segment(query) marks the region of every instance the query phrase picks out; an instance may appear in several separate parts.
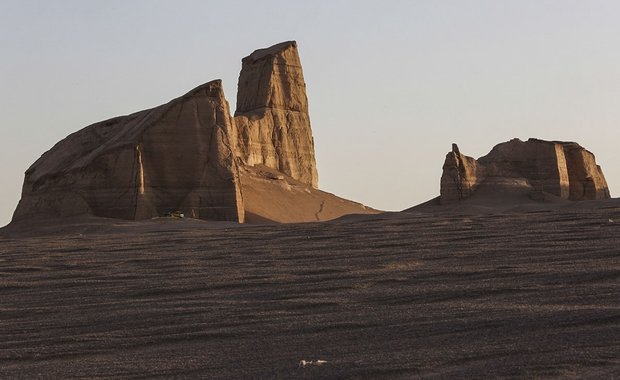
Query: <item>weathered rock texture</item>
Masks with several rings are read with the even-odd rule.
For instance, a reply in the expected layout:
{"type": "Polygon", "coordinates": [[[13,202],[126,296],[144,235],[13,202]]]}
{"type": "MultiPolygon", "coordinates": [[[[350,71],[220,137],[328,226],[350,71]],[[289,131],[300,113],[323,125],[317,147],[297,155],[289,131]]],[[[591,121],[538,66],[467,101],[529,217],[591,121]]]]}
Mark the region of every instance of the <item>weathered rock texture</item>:
{"type": "Polygon", "coordinates": [[[308,111],[308,104],[304,79],[296,42],[289,41],[267,48],[257,50],[242,60],[242,68],[238,83],[237,106],[235,114],[237,154],[245,165],[264,165],[279,171],[314,188],[318,188],[318,177],[314,153],[314,145],[308,111]]]}
{"type": "Polygon", "coordinates": [[[593,154],[575,143],[568,142],[562,144],[564,149],[565,158],[567,166],[571,170],[568,170],[569,184],[569,195],[571,200],[592,199],[605,199],[610,198],[610,193],[604,176],[601,167],[597,165],[593,154]]]}
{"type": "Polygon", "coordinates": [[[228,104],[224,97],[220,80],[216,80],[200,86],[181,97],[159,107],[93,124],[65,138],[48,151],[27,170],[21,199],[14,215],[14,220],[37,216],[61,217],[82,214],[127,219],[145,219],[163,215],[168,212],[178,210],[194,218],[243,222],[244,213],[237,168],[230,142],[232,124],[228,104]]]}
{"type": "Polygon", "coordinates": [[[516,186],[526,186],[537,192],[548,193],[563,199],[572,200],[593,200],[611,198],[601,167],[596,164],[594,155],[576,143],[530,139],[525,142],[518,139],[496,145],[489,154],[476,160],[460,153],[455,143],[446,157],[441,180],[441,202],[444,203],[468,198],[483,184],[502,183],[504,187],[507,179],[518,179],[524,181],[511,181],[516,186]]]}

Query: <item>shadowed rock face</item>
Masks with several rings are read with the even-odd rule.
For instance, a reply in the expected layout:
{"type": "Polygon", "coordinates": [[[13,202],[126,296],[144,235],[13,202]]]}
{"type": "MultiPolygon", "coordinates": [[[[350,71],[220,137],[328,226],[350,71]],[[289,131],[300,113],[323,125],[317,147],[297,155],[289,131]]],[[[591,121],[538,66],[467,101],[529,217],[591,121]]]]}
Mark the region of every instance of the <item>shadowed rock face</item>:
{"type": "Polygon", "coordinates": [[[17,220],[36,215],[53,217],[83,214],[135,220],[161,216],[168,212],[178,210],[193,218],[244,222],[243,207],[237,169],[230,143],[232,124],[229,110],[220,81],[216,80],[198,87],[187,94],[164,105],[127,116],[112,119],[91,125],[65,138],[48,151],[27,170],[21,199],[12,220],[17,220]]]}
{"type": "Polygon", "coordinates": [[[285,174],[314,188],[318,188],[318,177],[314,153],[314,145],[308,112],[308,105],[303,74],[296,43],[289,41],[256,51],[242,60],[242,68],[238,82],[237,108],[235,115],[237,153],[244,164],[251,165],[263,165],[280,171],[285,174]]]}
{"type": "Polygon", "coordinates": [[[527,187],[538,192],[545,192],[566,200],[593,200],[610,198],[608,187],[600,166],[596,164],[594,155],[575,142],[555,142],[533,139],[524,142],[518,139],[496,145],[489,154],[476,160],[470,157],[462,155],[454,143],[452,152],[447,154],[441,180],[441,199],[442,203],[465,199],[471,196],[481,184],[506,183],[503,179],[519,179],[523,181],[511,181],[516,186],[527,187]]]}

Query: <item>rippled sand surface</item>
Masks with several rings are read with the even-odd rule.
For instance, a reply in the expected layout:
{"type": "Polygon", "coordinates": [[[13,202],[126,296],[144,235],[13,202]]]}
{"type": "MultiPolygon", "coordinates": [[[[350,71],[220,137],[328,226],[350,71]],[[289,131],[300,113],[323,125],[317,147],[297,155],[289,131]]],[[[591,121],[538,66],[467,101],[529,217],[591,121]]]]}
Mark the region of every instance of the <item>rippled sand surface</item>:
{"type": "Polygon", "coordinates": [[[240,226],[183,220],[162,220],[136,223],[100,220],[77,221],[71,225],[29,226],[2,230],[0,240],[0,378],[136,377],[271,378],[410,378],[505,377],[616,378],[620,376],[620,202],[606,202],[602,206],[532,211],[473,214],[415,212],[348,218],[328,223],[240,226]]]}

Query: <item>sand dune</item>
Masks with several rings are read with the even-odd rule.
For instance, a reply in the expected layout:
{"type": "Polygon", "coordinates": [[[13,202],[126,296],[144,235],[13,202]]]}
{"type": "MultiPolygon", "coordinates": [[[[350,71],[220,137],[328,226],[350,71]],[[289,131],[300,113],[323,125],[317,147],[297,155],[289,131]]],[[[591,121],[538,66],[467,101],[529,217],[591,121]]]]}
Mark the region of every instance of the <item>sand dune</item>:
{"type": "Polygon", "coordinates": [[[349,214],[375,214],[380,212],[362,204],[336,196],[332,194],[313,188],[279,172],[261,165],[251,167],[244,167],[240,169],[240,181],[244,196],[245,223],[257,224],[274,223],[297,223],[313,221],[328,221],[349,214]]]}
{"type": "Polygon", "coordinates": [[[605,202],[555,205],[536,210],[480,211],[474,207],[450,212],[427,207],[407,212],[343,218],[332,222],[282,225],[239,225],[168,219],[134,222],[89,218],[51,224],[16,225],[0,230],[0,378],[135,377],[274,378],[432,378],[509,377],[612,378],[620,376],[620,201],[615,199],[605,202]]]}

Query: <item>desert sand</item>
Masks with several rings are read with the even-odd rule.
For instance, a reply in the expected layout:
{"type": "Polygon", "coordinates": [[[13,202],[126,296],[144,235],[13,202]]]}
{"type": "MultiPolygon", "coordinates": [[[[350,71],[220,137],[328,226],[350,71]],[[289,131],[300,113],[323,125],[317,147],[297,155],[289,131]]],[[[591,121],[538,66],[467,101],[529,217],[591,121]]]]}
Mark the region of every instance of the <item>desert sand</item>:
{"type": "Polygon", "coordinates": [[[62,222],[15,223],[0,231],[0,378],[67,378],[71,377],[156,378],[395,378],[614,378],[620,376],[620,199],[600,201],[535,203],[499,209],[490,202],[447,208],[430,203],[399,213],[351,216],[323,223],[254,225],[165,218],[137,222],[98,218],[67,219],[62,222]]]}
{"type": "Polygon", "coordinates": [[[243,59],[234,118],[231,114],[219,80],[211,81],[164,105],[90,125],[61,140],[27,170],[21,199],[11,224],[0,230],[0,378],[207,378],[211,379],[384,378],[620,378],[620,199],[611,199],[603,173],[591,152],[572,142],[515,139],[498,145],[478,160],[461,154],[455,143],[445,159],[438,198],[399,213],[385,213],[320,190],[304,79],[295,41],[290,41],[255,51],[243,59]],[[185,214],[188,218],[161,217],[185,214]]]}

